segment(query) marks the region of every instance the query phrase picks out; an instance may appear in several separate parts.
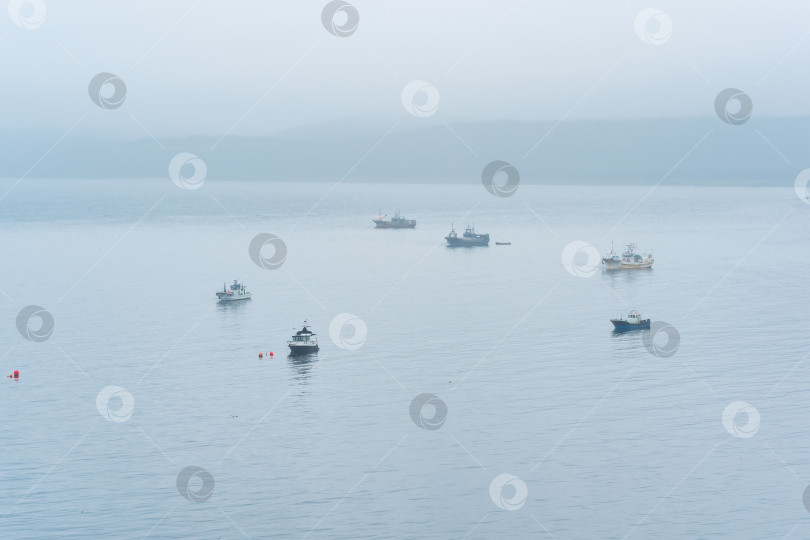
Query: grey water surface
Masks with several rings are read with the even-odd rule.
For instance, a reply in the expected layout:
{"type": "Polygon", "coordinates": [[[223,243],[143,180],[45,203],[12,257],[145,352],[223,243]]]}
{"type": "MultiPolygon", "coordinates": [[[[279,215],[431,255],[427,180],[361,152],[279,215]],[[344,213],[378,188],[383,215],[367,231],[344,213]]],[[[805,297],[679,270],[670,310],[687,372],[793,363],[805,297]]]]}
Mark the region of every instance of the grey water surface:
{"type": "Polygon", "coordinates": [[[525,186],[512,197],[495,198],[478,185],[244,182],[206,182],[197,190],[182,190],[167,180],[75,181],[25,179],[0,202],[0,319],[0,403],[0,538],[751,538],[808,537],[810,528],[802,494],[810,482],[807,405],[810,208],[789,188],[525,186]],[[590,272],[587,248],[564,267],[563,251],[571,242],[584,242],[600,254],[633,240],[656,256],[652,271],[590,272]],[[650,353],[641,333],[613,334],[609,319],[634,308],[677,329],[677,350],[670,357],[650,353]],[[249,258],[248,245],[258,233],[273,233],[287,245],[286,260],[276,270],[262,269],[249,258]],[[54,318],[52,335],[28,340],[16,328],[17,315],[28,305],[40,306],[54,318]],[[307,318],[322,347],[316,357],[288,358],[285,341],[307,318]],[[443,241],[452,224],[491,234],[493,244],[486,248],[448,249],[443,241]],[[217,304],[214,293],[231,280],[244,278],[253,300],[231,305],[217,304]],[[418,222],[415,230],[374,230],[372,217],[397,210],[418,222]],[[347,313],[362,321],[360,334],[329,332],[334,319],[347,313]],[[410,404],[423,393],[433,399],[414,416],[410,404]]]}

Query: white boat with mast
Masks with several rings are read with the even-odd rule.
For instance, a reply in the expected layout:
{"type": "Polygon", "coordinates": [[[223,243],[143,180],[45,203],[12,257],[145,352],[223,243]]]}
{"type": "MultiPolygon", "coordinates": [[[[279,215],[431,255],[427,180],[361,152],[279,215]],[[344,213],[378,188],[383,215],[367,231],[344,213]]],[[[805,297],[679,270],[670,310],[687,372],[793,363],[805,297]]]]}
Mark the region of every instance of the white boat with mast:
{"type": "Polygon", "coordinates": [[[651,268],[654,262],[654,258],[651,253],[645,254],[641,254],[637,253],[637,245],[632,242],[627,244],[624,252],[620,256],[614,251],[613,244],[610,251],[602,258],[602,264],[605,265],[606,270],[635,269],[647,269],[651,268]]]}
{"type": "Polygon", "coordinates": [[[375,223],[375,228],[384,229],[392,229],[415,228],[416,224],[415,220],[406,219],[401,215],[399,210],[397,209],[393,217],[389,220],[385,220],[386,215],[379,214],[377,218],[372,221],[375,223]]]}
{"type": "Polygon", "coordinates": [[[240,283],[238,280],[234,280],[232,284],[228,287],[223,283],[223,290],[216,293],[216,295],[222,302],[243,300],[250,299],[253,294],[245,289],[244,283],[240,283]]]}
{"type": "Polygon", "coordinates": [[[307,321],[305,320],[302,329],[296,332],[287,343],[290,350],[290,354],[294,356],[299,355],[304,355],[318,352],[319,349],[317,335],[310,330],[307,325],[307,321]]]}

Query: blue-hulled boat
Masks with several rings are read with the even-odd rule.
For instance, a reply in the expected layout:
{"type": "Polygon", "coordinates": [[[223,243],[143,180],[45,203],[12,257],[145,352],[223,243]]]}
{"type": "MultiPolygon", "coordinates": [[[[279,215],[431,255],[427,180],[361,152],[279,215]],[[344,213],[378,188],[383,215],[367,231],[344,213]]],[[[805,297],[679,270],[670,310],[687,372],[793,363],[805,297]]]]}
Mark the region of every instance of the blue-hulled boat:
{"type": "Polygon", "coordinates": [[[645,329],[650,329],[650,319],[642,319],[640,314],[637,310],[633,310],[628,314],[627,318],[622,318],[610,319],[610,320],[614,326],[614,332],[624,332],[645,329]]]}

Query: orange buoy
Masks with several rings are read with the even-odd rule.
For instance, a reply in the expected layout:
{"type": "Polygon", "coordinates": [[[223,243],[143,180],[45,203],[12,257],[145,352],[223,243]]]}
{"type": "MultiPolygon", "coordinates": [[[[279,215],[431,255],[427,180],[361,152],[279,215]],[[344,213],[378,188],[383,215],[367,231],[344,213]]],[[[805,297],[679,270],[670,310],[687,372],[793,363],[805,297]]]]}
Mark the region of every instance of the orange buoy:
{"type": "Polygon", "coordinates": [[[263,354],[261,351],[258,355],[259,358],[263,358],[263,354]]]}

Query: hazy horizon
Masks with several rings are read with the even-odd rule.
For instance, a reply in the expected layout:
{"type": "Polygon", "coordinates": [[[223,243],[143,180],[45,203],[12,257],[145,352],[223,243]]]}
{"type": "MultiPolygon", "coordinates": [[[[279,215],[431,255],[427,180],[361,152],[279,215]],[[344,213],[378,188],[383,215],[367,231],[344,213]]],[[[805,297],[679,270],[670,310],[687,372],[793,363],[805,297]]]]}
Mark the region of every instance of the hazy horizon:
{"type": "Polygon", "coordinates": [[[355,2],[359,23],[352,34],[342,38],[324,31],[321,0],[285,5],[250,4],[237,9],[208,2],[159,3],[151,0],[132,5],[114,5],[85,0],[63,5],[49,2],[46,14],[24,30],[8,17],[0,28],[1,45],[12,50],[0,63],[12,84],[6,90],[5,129],[65,131],[86,113],[74,134],[115,136],[266,135],[313,124],[374,119],[380,123],[467,122],[510,120],[541,121],[711,116],[715,96],[726,87],[738,88],[752,97],[755,116],[810,116],[800,77],[809,51],[804,25],[810,6],[796,1],[756,10],[741,10],[729,0],[700,6],[662,1],[659,16],[642,15],[650,6],[640,3],[537,5],[520,1],[505,5],[487,1],[430,3],[425,1],[380,5],[355,2]],[[115,111],[96,107],[87,97],[88,82],[101,71],[114,74],[126,83],[126,101],[115,111]],[[401,104],[401,91],[415,79],[433,85],[441,99],[431,119],[408,115],[401,104]],[[640,14],[649,20],[641,37],[636,23],[640,14]]]}
{"type": "Polygon", "coordinates": [[[519,1],[506,5],[488,1],[391,4],[309,1],[294,4],[225,6],[201,0],[163,5],[151,0],[133,5],[112,5],[90,0],[65,5],[34,0],[12,0],[0,30],[0,47],[7,48],[0,64],[13,84],[7,85],[0,140],[6,151],[0,159],[0,177],[154,177],[165,175],[172,157],[185,152],[205,162],[210,178],[403,179],[475,178],[491,160],[505,160],[520,170],[527,182],[555,179],[577,183],[613,183],[630,178],[642,182],[788,185],[806,165],[802,160],[810,112],[803,81],[810,45],[804,25],[810,6],[796,1],[757,10],[740,10],[730,1],[697,6],[665,1],[654,8],[635,2],[542,5],[519,1]]]}

